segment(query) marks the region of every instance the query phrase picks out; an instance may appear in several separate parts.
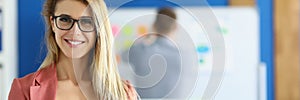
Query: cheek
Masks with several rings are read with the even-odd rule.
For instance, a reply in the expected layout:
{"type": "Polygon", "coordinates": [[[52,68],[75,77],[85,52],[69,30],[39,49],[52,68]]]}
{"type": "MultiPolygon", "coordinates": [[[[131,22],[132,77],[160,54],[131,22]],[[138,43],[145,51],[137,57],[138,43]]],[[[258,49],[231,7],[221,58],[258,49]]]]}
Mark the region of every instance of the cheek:
{"type": "Polygon", "coordinates": [[[62,40],[61,39],[63,34],[66,34],[60,30],[58,30],[54,28],[53,32],[54,32],[56,43],[60,45],[62,42],[62,40]]]}
{"type": "Polygon", "coordinates": [[[60,38],[61,36],[59,34],[55,33],[55,38],[56,44],[57,44],[60,49],[62,45],[62,42],[60,38]]]}
{"type": "Polygon", "coordinates": [[[90,44],[90,45],[94,46],[96,42],[96,38],[97,38],[95,34],[97,33],[93,33],[88,36],[88,37],[90,44]]]}

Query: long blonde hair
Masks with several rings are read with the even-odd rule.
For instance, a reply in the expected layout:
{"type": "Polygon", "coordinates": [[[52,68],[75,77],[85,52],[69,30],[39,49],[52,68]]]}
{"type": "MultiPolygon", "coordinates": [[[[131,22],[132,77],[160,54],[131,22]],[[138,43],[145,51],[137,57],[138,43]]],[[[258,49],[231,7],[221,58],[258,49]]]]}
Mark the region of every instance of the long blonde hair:
{"type": "MultiPolygon", "coordinates": [[[[124,86],[126,85],[122,81],[119,75],[115,61],[115,57],[113,51],[113,42],[114,42],[111,28],[107,13],[107,8],[105,2],[102,0],[79,0],[83,3],[87,5],[91,8],[93,13],[93,17],[95,21],[97,38],[95,47],[93,60],[91,65],[91,69],[93,74],[92,77],[92,81],[93,87],[98,99],[111,100],[127,100],[126,92],[124,86]]],[[[44,6],[43,12],[44,18],[46,22],[47,31],[45,36],[47,48],[48,52],[46,57],[40,67],[41,69],[53,63],[57,63],[60,51],[58,46],[56,43],[54,33],[52,30],[50,16],[54,15],[56,3],[60,0],[46,0],[44,6]]]]}

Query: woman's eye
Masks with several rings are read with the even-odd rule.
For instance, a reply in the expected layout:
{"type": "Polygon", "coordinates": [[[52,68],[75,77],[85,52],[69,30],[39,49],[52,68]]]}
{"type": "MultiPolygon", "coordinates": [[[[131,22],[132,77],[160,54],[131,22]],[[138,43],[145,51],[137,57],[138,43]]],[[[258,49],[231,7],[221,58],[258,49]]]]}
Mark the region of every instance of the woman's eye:
{"type": "Polygon", "coordinates": [[[92,20],[90,19],[82,19],[81,22],[83,24],[92,24],[92,20]]]}
{"type": "Polygon", "coordinates": [[[69,18],[63,17],[62,17],[58,20],[62,22],[67,22],[68,23],[73,21],[69,18]]]}

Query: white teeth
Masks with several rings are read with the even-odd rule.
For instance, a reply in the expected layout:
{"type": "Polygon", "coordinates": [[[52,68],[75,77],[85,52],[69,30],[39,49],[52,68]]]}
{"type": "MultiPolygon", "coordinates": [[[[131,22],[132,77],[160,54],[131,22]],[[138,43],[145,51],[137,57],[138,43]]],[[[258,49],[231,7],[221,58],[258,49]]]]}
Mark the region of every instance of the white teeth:
{"type": "Polygon", "coordinates": [[[74,41],[67,41],[73,45],[77,45],[82,43],[84,42],[74,41]]]}

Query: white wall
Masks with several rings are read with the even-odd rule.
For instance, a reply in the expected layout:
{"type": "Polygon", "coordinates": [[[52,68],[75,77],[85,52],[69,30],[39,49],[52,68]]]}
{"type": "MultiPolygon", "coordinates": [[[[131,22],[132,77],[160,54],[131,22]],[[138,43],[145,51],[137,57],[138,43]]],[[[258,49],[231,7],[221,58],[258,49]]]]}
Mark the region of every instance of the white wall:
{"type": "Polygon", "coordinates": [[[3,20],[2,25],[3,23],[2,38],[2,50],[0,53],[0,64],[3,66],[0,72],[1,75],[0,75],[2,86],[0,92],[1,90],[1,95],[0,99],[3,100],[7,100],[8,95],[11,85],[13,78],[17,77],[17,0],[7,0],[3,1],[1,0],[0,4],[2,4],[2,16],[3,20]]]}
{"type": "Polygon", "coordinates": [[[0,0],[0,8],[1,8],[3,4],[3,0],[0,0]]]}

